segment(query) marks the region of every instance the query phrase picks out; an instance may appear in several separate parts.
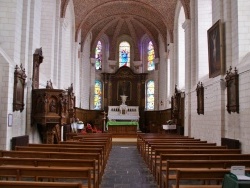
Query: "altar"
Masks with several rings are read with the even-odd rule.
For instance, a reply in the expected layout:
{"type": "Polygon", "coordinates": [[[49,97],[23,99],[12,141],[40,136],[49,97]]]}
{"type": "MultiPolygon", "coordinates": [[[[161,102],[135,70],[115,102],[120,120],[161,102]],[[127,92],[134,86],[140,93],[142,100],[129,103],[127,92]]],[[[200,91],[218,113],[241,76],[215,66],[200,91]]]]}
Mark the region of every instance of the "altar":
{"type": "Polygon", "coordinates": [[[139,128],[139,106],[127,106],[125,103],[127,96],[123,95],[121,96],[122,100],[122,104],[119,106],[108,106],[108,117],[107,115],[108,121],[106,125],[106,130],[111,133],[116,134],[131,134],[131,133],[135,134],[139,128]]]}
{"type": "Polygon", "coordinates": [[[108,116],[107,116],[110,121],[139,121],[139,107],[137,106],[125,106],[119,105],[121,106],[108,106],[108,116]]]}
{"type": "Polygon", "coordinates": [[[139,126],[139,123],[134,121],[108,121],[106,125],[106,127],[109,133],[116,134],[134,134],[136,133],[139,126]]]}

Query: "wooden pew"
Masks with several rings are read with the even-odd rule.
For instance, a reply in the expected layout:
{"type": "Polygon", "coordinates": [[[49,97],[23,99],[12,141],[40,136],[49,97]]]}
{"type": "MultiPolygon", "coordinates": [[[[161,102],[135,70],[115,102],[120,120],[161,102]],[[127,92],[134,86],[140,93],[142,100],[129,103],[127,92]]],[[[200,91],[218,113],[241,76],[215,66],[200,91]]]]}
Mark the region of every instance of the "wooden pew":
{"type": "MultiPolygon", "coordinates": [[[[180,169],[176,170],[176,184],[171,186],[173,187],[171,188],[220,188],[223,186],[221,185],[180,185],[180,181],[183,180],[210,180],[222,181],[224,177],[224,175],[230,172],[230,169],[180,169]]],[[[248,171],[249,173],[249,170],[245,170],[248,171]]],[[[165,186],[163,187],[165,188],[165,186]]]]}
{"type": "Polygon", "coordinates": [[[165,171],[166,171],[166,163],[169,159],[169,161],[184,160],[194,161],[195,160],[215,160],[220,161],[229,160],[236,161],[234,160],[243,161],[250,160],[250,154],[162,154],[160,155],[159,166],[157,162],[157,166],[152,168],[156,169],[156,178],[158,181],[159,184],[161,182],[162,172],[165,171]]]}
{"type": "Polygon", "coordinates": [[[215,144],[213,143],[207,143],[206,141],[192,140],[188,139],[190,140],[182,139],[178,140],[174,139],[175,140],[166,140],[158,142],[159,140],[154,141],[156,140],[151,141],[153,140],[148,140],[145,142],[143,147],[141,151],[142,153],[143,158],[146,159],[146,154],[150,152],[151,152],[152,147],[151,149],[152,144],[153,145],[157,146],[158,144],[159,146],[166,145],[192,145],[190,144],[195,145],[206,145],[215,146],[215,144]]]}
{"type": "Polygon", "coordinates": [[[79,135],[74,137],[70,140],[65,141],[67,142],[74,141],[86,142],[99,141],[104,142],[108,144],[109,148],[112,148],[112,134],[86,134],[82,135],[79,135]]]}
{"type": "Polygon", "coordinates": [[[193,143],[207,143],[207,141],[202,141],[199,139],[189,138],[183,137],[185,138],[179,137],[181,138],[170,138],[166,137],[168,138],[158,138],[148,139],[148,138],[143,140],[142,143],[137,147],[139,147],[139,151],[140,153],[147,150],[149,142],[150,143],[190,143],[188,142],[193,143]]]}
{"type": "Polygon", "coordinates": [[[103,169],[102,171],[103,166],[101,164],[101,157],[99,153],[77,153],[59,152],[43,152],[35,151],[37,152],[29,151],[12,151],[0,150],[0,157],[4,157],[21,158],[42,158],[61,159],[94,159],[96,160],[98,165],[97,169],[98,173],[98,178],[99,182],[101,182],[101,178],[103,174],[103,169]]]}
{"type": "Polygon", "coordinates": [[[104,166],[105,168],[108,158],[108,151],[107,147],[105,143],[89,143],[75,144],[80,142],[74,142],[74,145],[73,143],[69,144],[28,144],[29,147],[51,147],[56,148],[54,147],[61,148],[102,148],[103,150],[103,154],[104,154],[103,158],[104,162],[104,166]]]}
{"type": "Polygon", "coordinates": [[[143,147],[146,148],[148,148],[146,147],[150,144],[156,143],[154,144],[165,143],[170,143],[168,142],[175,143],[180,143],[178,142],[187,143],[189,142],[194,143],[192,142],[199,143],[207,143],[207,141],[201,141],[200,139],[188,138],[162,138],[158,139],[154,138],[155,139],[145,139],[142,144],[143,147]]]}
{"type": "Polygon", "coordinates": [[[152,160],[151,160],[155,153],[155,150],[168,149],[227,149],[227,147],[225,146],[216,146],[204,145],[194,144],[190,143],[192,144],[178,145],[151,145],[151,151],[148,151],[147,155],[146,153],[146,162],[151,168],[152,166],[152,160]]]}
{"type": "Polygon", "coordinates": [[[73,140],[75,136],[77,140],[77,136],[79,139],[86,138],[94,138],[92,139],[99,138],[110,138],[112,142],[112,134],[106,133],[96,133],[90,134],[74,133],[66,133],[66,141],[73,140]]]}
{"type": "Polygon", "coordinates": [[[91,169],[93,173],[91,177],[92,181],[93,181],[93,185],[95,185],[95,187],[99,187],[98,173],[100,173],[97,170],[97,163],[95,159],[60,159],[40,158],[14,158],[0,157],[0,166],[7,166],[5,165],[12,166],[29,166],[38,167],[42,166],[49,167],[78,167],[76,168],[84,167],[82,168],[87,167],[91,169]]]}
{"type": "Polygon", "coordinates": [[[112,143],[112,134],[107,134],[95,133],[93,134],[78,134],[72,137],[72,140],[80,140],[78,139],[83,140],[89,139],[93,140],[96,139],[105,138],[111,140],[112,143]]]}
{"type": "Polygon", "coordinates": [[[230,169],[230,167],[235,165],[250,167],[250,159],[248,160],[167,160],[166,163],[164,170],[165,173],[158,174],[157,177],[157,181],[158,185],[162,186],[162,181],[160,180],[164,180],[165,184],[168,185],[169,180],[177,179],[176,178],[176,174],[171,174],[170,176],[171,171],[181,168],[181,169],[185,168],[198,169],[196,168],[211,169],[215,168],[218,169],[230,169]]]}
{"type": "Polygon", "coordinates": [[[139,148],[144,144],[146,140],[150,139],[153,140],[157,140],[162,139],[160,140],[169,139],[194,139],[194,138],[186,136],[178,135],[168,135],[164,134],[150,133],[145,133],[147,134],[143,133],[139,133],[138,135],[137,133],[137,147],[140,152],[140,149],[139,148]]]}
{"type": "Polygon", "coordinates": [[[26,151],[41,152],[39,151],[48,152],[59,152],[76,153],[97,153],[101,156],[101,160],[102,172],[104,172],[104,153],[103,148],[90,148],[92,147],[84,148],[85,147],[79,148],[70,148],[50,147],[38,147],[20,146],[16,146],[16,151],[26,151]]]}
{"type": "Polygon", "coordinates": [[[155,149],[155,154],[153,155],[151,155],[151,163],[152,165],[150,166],[153,174],[156,176],[156,172],[154,168],[152,168],[157,166],[157,162],[160,158],[160,155],[163,154],[240,154],[241,152],[241,150],[239,149],[194,149],[190,148],[192,149],[155,149]]]}
{"type": "Polygon", "coordinates": [[[66,141],[62,141],[58,143],[61,144],[80,144],[78,145],[85,144],[105,144],[107,152],[107,154],[108,156],[112,148],[112,139],[111,142],[109,138],[101,139],[90,139],[86,138],[88,139],[83,140],[85,139],[76,140],[66,141]]]}
{"type": "Polygon", "coordinates": [[[37,181],[41,179],[52,179],[57,178],[62,179],[66,179],[70,178],[77,179],[81,180],[83,183],[83,180],[87,180],[87,186],[83,185],[86,187],[91,188],[95,185],[92,185],[91,180],[91,169],[89,168],[84,168],[86,169],[80,168],[75,168],[77,167],[72,168],[66,167],[65,168],[61,167],[41,167],[21,166],[0,166],[0,177],[14,177],[17,181],[21,181],[23,177],[24,178],[34,178],[36,182],[37,181]]]}
{"type": "Polygon", "coordinates": [[[0,181],[0,187],[7,188],[82,188],[82,184],[80,183],[75,183],[57,182],[39,182],[21,181],[0,181]]]}

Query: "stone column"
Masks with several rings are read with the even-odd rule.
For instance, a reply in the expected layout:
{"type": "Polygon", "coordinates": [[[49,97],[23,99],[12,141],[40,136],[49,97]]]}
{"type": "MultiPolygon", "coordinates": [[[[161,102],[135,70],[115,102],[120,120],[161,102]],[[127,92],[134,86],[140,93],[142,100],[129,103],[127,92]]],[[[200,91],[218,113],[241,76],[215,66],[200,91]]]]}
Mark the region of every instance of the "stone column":
{"type": "Polygon", "coordinates": [[[191,57],[191,22],[188,18],[183,24],[182,26],[184,30],[185,34],[185,109],[186,109],[184,113],[185,116],[184,121],[184,134],[188,136],[189,135],[191,134],[191,93],[191,75],[193,71],[192,72],[191,57]]]}
{"type": "Polygon", "coordinates": [[[170,68],[170,81],[171,79],[170,88],[170,92],[169,92],[171,96],[174,92],[175,85],[175,81],[176,79],[174,77],[174,69],[175,71],[174,62],[174,45],[173,43],[169,43],[168,50],[169,48],[169,52],[170,68]]]}

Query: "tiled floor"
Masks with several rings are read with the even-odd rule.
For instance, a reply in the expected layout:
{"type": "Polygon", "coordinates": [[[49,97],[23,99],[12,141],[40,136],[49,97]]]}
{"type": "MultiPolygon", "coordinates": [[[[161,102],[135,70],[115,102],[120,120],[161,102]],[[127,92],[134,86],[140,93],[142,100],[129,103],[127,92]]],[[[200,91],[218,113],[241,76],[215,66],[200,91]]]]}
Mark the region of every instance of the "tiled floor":
{"type": "Polygon", "coordinates": [[[121,145],[113,145],[105,171],[101,184],[100,188],[157,188],[157,185],[152,175],[141,157],[135,145],[130,144],[126,145],[125,143],[121,145]]]}

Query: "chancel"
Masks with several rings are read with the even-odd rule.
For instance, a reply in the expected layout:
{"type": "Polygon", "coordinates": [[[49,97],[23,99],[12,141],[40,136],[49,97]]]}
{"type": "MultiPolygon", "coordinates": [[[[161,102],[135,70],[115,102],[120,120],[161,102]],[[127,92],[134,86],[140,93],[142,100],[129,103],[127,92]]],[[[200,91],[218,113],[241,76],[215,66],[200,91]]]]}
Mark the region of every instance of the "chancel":
{"type": "Polygon", "coordinates": [[[106,128],[110,131],[109,132],[116,133],[121,133],[125,134],[129,132],[128,131],[124,131],[124,129],[121,129],[127,126],[131,127],[132,126],[136,126],[136,130],[134,127],[133,131],[131,128],[130,130],[131,133],[131,130],[134,134],[138,129],[139,131],[139,106],[127,106],[126,104],[126,100],[128,96],[124,95],[119,96],[121,97],[122,104],[118,106],[109,106],[108,109],[108,120],[106,128]],[[114,130],[113,128],[109,129],[108,127],[111,126],[119,126],[114,128],[117,130],[114,132],[114,130]],[[121,125],[122,127],[120,130],[121,125]]]}

